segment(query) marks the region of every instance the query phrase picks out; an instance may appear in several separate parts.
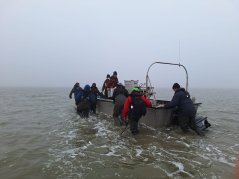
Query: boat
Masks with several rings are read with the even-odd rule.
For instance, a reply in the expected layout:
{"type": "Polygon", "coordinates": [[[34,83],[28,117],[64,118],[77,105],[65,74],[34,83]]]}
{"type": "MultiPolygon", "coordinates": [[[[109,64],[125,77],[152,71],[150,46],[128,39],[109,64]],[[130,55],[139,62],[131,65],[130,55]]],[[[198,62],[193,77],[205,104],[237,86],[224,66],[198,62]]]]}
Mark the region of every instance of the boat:
{"type": "MultiPolygon", "coordinates": [[[[160,107],[160,104],[164,104],[169,102],[169,101],[158,99],[155,98],[155,93],[149,79],[149,72],[152,66],[157,64],[166,65],[175,65],[183,68],[186,74],[186,91],[188,91],[188,73],[186,69],[186,67],[179,63],[179,64],[163,62],[154,62],[148,67],[146,75],[146,81],[145,85],[140,85],[138,84],[138,80],[125,80],[125,87],[129,92],[130,94],[132,87],[136,86],[140,86],[143,91],[144,95],[152,101],[152,107],[148,108],[147,107],[147,112],[145,116],[144,116],[140,119],[140,123],[142,123],[147,126],[151,127],[155,129],[164,127],[168,127],[174,124],[174,113],[173,109],[167,109],[160,107]]],[[[112,117],[113,112],[114,104],[112,99],[107,99],[100,97],[97,100],[97,110],[98,112],[109,116],[112,117]]],[[[205,120],[207,123],[206,117],[196,116],[196,121],[197,125],[203,130],[210,126],[205,125],[205,120]]],[[[196,109],[196,111],[201,104],[202,103],[197,102],[196,103],[194,99],[194,105],[196,109]]]]}

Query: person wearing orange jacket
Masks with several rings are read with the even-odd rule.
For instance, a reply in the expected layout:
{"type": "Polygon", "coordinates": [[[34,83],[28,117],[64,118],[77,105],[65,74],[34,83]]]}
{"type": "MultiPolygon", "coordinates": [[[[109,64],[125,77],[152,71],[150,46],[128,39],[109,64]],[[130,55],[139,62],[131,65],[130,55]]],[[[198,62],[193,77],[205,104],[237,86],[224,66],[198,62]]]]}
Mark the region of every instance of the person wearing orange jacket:
{"type": "Polygon", "coordinates": [[[122,114],[123,120],[127,121],[126,120],[127,116],[128,116],[130,127],[131,132],[134,136],[135,135],[139,133],[138,126],[139,119],[146,114],[146,107],[151,107],[152,105],[151,101],[144,96],[141,92],[140,88],[138,87],[134,87],[132,90],[131,94],[128,96],[124,104],[124,106],[122,114]]]}

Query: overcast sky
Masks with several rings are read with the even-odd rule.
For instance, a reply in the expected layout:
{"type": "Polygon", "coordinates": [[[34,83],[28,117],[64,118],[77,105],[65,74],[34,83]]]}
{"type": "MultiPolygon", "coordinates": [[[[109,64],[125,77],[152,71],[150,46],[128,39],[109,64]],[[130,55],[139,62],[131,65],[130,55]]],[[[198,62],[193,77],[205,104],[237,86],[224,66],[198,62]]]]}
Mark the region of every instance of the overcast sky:
{"type": "MultiPolygon", "coordinates": [[[[189,87],[214,88],[239,88],[239,0],[234,0],[0,0],[0,86],[33,86],[72,87],[77,80],[83,86],[87,83],[96,82],[100,89],[107,73],[112,74],[116,69],[119,80],[123,84],[124,80],[137,79],[144,83],[147,70],[150,64],[156,61],[162,61],[182,64],[187,68],[189,76],[189,87]]],[[[176,66],[154,65],[149,74],[154,86],[171,87],[173,82],[185,83],[185,74],[182,68],[176,66]]]]}

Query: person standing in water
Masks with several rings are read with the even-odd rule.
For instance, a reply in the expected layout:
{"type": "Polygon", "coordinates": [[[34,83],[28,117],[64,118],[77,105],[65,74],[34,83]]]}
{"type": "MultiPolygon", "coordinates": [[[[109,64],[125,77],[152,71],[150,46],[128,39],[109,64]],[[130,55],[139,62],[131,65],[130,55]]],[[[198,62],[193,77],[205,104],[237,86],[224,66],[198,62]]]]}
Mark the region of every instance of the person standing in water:
{"type": "Polygon", "coordinates": [[[138,134],[139,133],[138,126],[139,119],[146,114],[146,107],[151,107],[152,105],[152,104],[141,92],[141,91],[139,87],[134,87],[132,90],[131,94],[128,96],[124,104],[124,106],[122,114],[123,119],[125,122],[128,115],[131,133],[134,135],[138,134]]]}
{"type": "Polygon", "coordinates": [[[128,97],[128,92],[125,88],[121,83],[118,83],[116,87],[113,92],[113,96],[112,96],[114,104],[113,117],[115,121],[115,124],[119,123],[121,125],[123,124],[122,117],[122,112],[126,98],[128,97]]]}
{"type": "Polygon", "coordinates": [[[75,103],[77,106],[77,102],[76,98],[79,93],[80,92],[84,90],[80,87],[80,86],[79,82],[76,82],[71,91],[69,95],[69,98],[72,99],[72,94],[74,94],[75,103]]]}
{"type": "Polygon", "coordinates": [[[177,107],[175,114],[178,121],[180,128],[181,126],[182,131],[187,132],[187,131],[189,127],[197,133],[198,135],[203,136],[204,134],[197,126],[195,120],[196,114],[196,110],[188,92],[183,88],[182,89],[178,83],[174,83],[172,87],[175,93],[172,99],[169,103],[165,104],[162,104],[161,107],[168,108],[172,108],[177,107]]]}

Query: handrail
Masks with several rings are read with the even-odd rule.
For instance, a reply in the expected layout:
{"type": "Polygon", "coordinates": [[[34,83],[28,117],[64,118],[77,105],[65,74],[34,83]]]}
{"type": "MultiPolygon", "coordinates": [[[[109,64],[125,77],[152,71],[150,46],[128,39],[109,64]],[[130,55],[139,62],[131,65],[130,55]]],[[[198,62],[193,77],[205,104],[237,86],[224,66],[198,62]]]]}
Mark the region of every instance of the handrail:
{"type": "Polygon", "coordinates": [[[148,74],[151,67],[155,64],[160,64],[175,65],[181,67],[183,67],[186,73],[186,91],[188,91],[188,73],[186,69],[186,67],[179,63],[179,64],[172,63],[162,62],[156,62],[152,63],[149,67],[147,71],[146,78],[146,92],[148,89],[148,84],[149,78],[148,74]]]}

